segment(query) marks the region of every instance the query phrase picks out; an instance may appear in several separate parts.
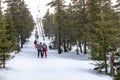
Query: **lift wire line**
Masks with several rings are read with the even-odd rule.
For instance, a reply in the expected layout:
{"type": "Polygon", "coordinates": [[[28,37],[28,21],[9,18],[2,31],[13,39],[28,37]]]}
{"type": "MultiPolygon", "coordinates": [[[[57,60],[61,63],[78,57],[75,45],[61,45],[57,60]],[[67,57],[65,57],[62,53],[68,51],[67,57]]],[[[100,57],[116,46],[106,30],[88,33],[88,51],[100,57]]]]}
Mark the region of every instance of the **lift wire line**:
{"type": "Polygon", "coordinates": [[[44,40],[45,40],[44,35],[44,31],[41,19],[39,16],[40,12],[40,5],[39,7],[40,3],[40,0],[39,1],[37,9],[38,8],[37,20],[37,24],[36,22],[39,32],[39,36],[42,35],[43,39],[44,40]]]}

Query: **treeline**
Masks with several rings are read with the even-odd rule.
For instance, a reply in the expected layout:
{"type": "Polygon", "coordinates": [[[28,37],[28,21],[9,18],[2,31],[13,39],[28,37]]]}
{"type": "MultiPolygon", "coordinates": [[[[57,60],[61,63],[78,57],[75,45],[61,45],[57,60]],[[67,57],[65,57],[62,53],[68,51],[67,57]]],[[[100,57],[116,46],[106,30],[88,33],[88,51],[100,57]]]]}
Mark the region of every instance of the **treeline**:
{"type": "MultiPolygon", "coordinates": [[[[70,4],[69,5],[65,5],[65,1],[63,0],[54,0],[51,2],[47,4],[54,8],[55,10],[55,12],[50,14],[49,9],[43,19],[43,24],[46,36],[53,37],[54,37],[54,43],[55,47],[59,50],[62,45],[64,49],[62,50],[66,51],[71,50],[71,46],[76,45],[76,43],[79,48],[81,53],[88,54],[88,51],[86,50],[90,50],[91,59],[103,61],[105,62],[101,64],[105,68],[105,72],[106,74],[108,73],[107,60],[107,55],[112,51],[116,51],[119,47],[120,49],[120,14],[119,10],[120,4],[120,0],[116,1],[116,5],[113,6],[111,0],[71,0],[70,4]],[[82,50],[82,46],[84,47],[82,50]]],[[[57,52],[61,53],[60,51],[57,52]]]]}
{"type": "Polygon", "coordinates": [[[0,0],[0,58],[1,63],[3,63],[3,67],[5,68],[5,64],[6,60],[10,58],[10,53],[14,51],[19,52],[21,48],[23,48],[24,43],[28,40],[26,39],[29,38],[31,34],[31,31],[33,31],[34,25],[35,24],[33,20],[33,18],[28,8],[27,7],[27,6],[24,1],[25,0],[4,0],[4,2],[0,0]],[[5,7],[7,7],[3,12],[3,8],[5,8],[1,6],[2,4],[6,4],[7,6],[5,7]]]}

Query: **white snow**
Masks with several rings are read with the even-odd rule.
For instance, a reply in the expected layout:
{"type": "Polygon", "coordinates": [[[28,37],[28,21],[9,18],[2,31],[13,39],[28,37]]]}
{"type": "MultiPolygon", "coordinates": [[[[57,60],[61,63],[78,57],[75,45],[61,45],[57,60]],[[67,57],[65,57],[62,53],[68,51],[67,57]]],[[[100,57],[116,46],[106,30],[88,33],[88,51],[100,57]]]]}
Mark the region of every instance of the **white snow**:
{"type": "MultiPolygon", "coordinates": [[[[92,70],[93,66],[93,65],[90,64],[94,61],[88,59],[85,55],[81,54],[80,55],[76,55],[74,51],[69,52],[60,54],[57,53],[57,50],[51,50],[49,49],[47,53],[48,53],[48,57],[46,58],[37,58],[37,51],[34,47],[33,43],[34,39],[34,35],[33,33],[29,40],[24,46],[24,47],[20,53],[15,55],[15,57],[7,62],[6,64],[6,68],[0,70],[0,80],[112,80],[112,78],[108,76],[95,72],[97,71],[92,70]]],[[[46,42],[48,46],[50,40],[46,39],[44,42],[46,42]]],[[[42,38],[41,36],[39,40],[39,41],[43,42],[42,38]]]]}

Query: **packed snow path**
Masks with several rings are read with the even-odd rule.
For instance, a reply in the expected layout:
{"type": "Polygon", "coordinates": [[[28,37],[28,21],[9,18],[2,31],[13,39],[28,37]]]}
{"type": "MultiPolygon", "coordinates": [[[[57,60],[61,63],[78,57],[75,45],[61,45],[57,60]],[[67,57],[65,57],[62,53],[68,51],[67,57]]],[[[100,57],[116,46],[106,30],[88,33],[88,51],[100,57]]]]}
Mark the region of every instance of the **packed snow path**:
{"type": "MultiPolygon", "coordinates": [[[[29,42],[27,42],[22,50],[19,54],[16,54],[15,58],[8,61],[6,65],[6,69],[4,69],[0,70],[0,80],[111,80],[113,79],[108,76],[97,73],[91,69],[94,66],[89,63],[93,62],[84,57],[84,55],[75,55],[74,53],[70,52],[71,53],[66,53],[58,54],[56,50],[48,50],[48,57],[46,58],[37,58],[37,50],[35,49],[33,44],[34,40],[34,35],[30,37],[29,42]]],[[[49,40],[44,41],[48,44],[49,42],[49,40]]],[[[40,38],[40,41],[42,41],[42,38],[40,38]]]]}

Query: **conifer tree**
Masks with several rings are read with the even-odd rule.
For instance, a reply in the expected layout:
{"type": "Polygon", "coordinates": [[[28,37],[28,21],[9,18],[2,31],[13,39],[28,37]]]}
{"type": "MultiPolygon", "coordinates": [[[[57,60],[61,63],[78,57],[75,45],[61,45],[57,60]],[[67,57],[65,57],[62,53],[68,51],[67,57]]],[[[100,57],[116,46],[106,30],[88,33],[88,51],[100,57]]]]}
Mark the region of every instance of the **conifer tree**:
{"type": "Polygon", "coordinates": [[[20,23],[20,27],[21,26],[19,30],[22,31],[19,33],[21,40],[21,47],[23,47],[23,45],[26,41],[27,38],[29,38],[34,27],[34,22],[32,17],[28,9],[25,4],[24,0],[20,2],[20,13],[19,17],[21,25],[20,23]]]}
{"type": "Polygon", "coordinates": [[[87,6],[89,7],[88,10],[92,11],[93,12],[89,12],[89,20],[91,28],[90,32],[92,35],[91,42],[92,40],[91,50],[92,50],[91,54],[93,54],[93,55],[98,57],[96,58],[104,61],[105,72],[107,75],[108,70],[107,72],[108,69],[107,68],[107,57],[106,57],[108,52],[113,51],[111,50],[116,50],[117,46],[118,47],[116,43],[118,42],[117,36],[116,36],[118,33],[118,29],[115,24],[116,22],[115,18],[114,17],[114,13],[115,13],[111,6],[110,0],[100,0],[102,1],[98,0],[99,1],[95,0],[97,1],[88,0],[90,1],[87,3],[92,4],[87,6]],[[94,7],[91,6],[95,5],[94,6],[94,7]],[[94,11],[91,10],[96,10],[94,11]]]}
{"type": "Polygon", "coordinates": [[[5,19],[2,13],[2,9],[1,5],[2,1],[0,0],[0,57],[3,62],[5,68],[5,62],[6,50],[5,49],[7,45],[5,45],[5,44],[6,40],[5,42],[7,36],[6,33],[5,19]]]}
{"type": "Polygon", "coordinates": [[[74,22],[76,23],[74,23],[78,33],[77,34],[78,37],[77,38],[78,42],[79,40],[79,45],[81,45],[81,43],[84,44],[84,54],[87,54],[86,46],[87,48],[86,43],[88,43],[89,39],[88,30],[89,32],[88,27],[90,26],[86,26],[87,22],[87,18],[86,20],[87,15],[86,2],[85,0],[72,0],[73,7],[74,13],[73,17],[74,16],[75,17],[74,20],[75,18],[74,22]]]}
{"type": "MultiPolygon", "coordinates": [[[[73,25],[73,27],[74,29],[73,30],[75,30],[75,31],[73,31],[73,34],[74,32],[77,32],[75,33],[76,38],[74,38],[75,40],[74,40],[75,42],[79,42],[79,44],[83,43],[83,30],[82,29],[83,29],[83,13],[82,13],[82,0],[72,0],[72,3],[73,5],[72,5],[72,16],[73,16],[72,19],[73,20],[72,23],[73,23],[72,25],[73,25]]],[[[71,38],[73,38],[73,36],[71,38]]],[[[82,50],[80,50],[82,52],[82,50]]],[[[78,44],[77,44],[78,45],[78,44]]],[[[81,47],[81,46],[80,46],[81,47]]],[[[80,48],[81,49],[81,48],[80,48]]]]}
{"type": "Polygon", "coordinates": [[[115,79],[113,80],[120,80],[120,71],[119,69],[116,75],[115,74],[115,79]]]}
{"type": "Polygon", "coordinates": [[[34,25],[34,21],[31,14],[30,13],[27,7],[26,6],[25,2],[23,1],[25,0],[20,1],[22,0],[11,0],[13,1],[9,0],[4,1],[8,3],[8,7],[10,8],[10,13],[12,14],[12,18],[14,23],[15,29],[15,33],[19,44],[20,43],[21,44],[21,48],[22,48],[24,43],[26,42],[26,38],[29,38],[31,34],[31,32],[33,29],[34,25]]]}
{"type": "Polygon", "coordinates": [[[57,23],[56,26],[58,29],[58,53],[61,54],[61,43],[62,45],[61,40],[61,31],[62,21],[62,17],[61,19],[62,15],[61,13],[62,13],[64,9],[64,5],[65,1],[63,0],[54,0],[51,2],[47,4],[50,5],[50,6],[55,8],[56,20],[57,23]]]}
{"type": "Polygon", "coordinates": [[[62,22],[63,20],[62,25],[62,30],[61,28],[62,32],[61,30],[62,34],[62,40],[63,44],[64,52],[67,52],[69,48],[69,51],[71,49],[71,45],[74,45],[76,43],[76,39],[78,39],[78,36],[76,36],[78,32],[78,29],[76,24],[75,23],[76,19],[75,21],[75,17],[72,5],[71,6],[71,2],[65,9],[62,13],[63,17],[62,15],[62,22]]]}
{"type": "Polygon", "coordinates": [[[51,34],[50,30],[53,29],[51,27],[52,21],[51,23],[52,20],[50,18],[50,13],[48,8],[46,15],[44,17],[44,28],[46,36],[48,36],[50,39],[50,34],[51,34]]]}
{"type": "Polygon", "coordinates": [[[19,51],[19,43],[18,45],[15,33],[15,26],[12,24],[14,23],[12,18],[12,14],[10,13],[10,9],[8,7],[6,11],[5,9],[5,15],[4,15],[6,20],[6,24],[8,25],[6,25],[7,33],[9,36],[9,41],[13,42],[12,43],[10,47],[11,51],[16,51],[14,50],[19,51]]]}
{"type": "Polygon", "coordinates": [[[6,16],[2,14],[1,10],[1,6],[0,9],[0,58],[2,59],[3,63],[3,68],[5,68],[5,64],[6,60],[10,58],[10,52],[11,52],[15,50],[15,46],[17,44],[13,41],[15,41],[14,33],[13,35],[14,30],[13,32],[14,29],[13,28],[12,21],[8,21],[10,20],[11,20],[11,19],[10,15],[6,14],[6,16]]]}

